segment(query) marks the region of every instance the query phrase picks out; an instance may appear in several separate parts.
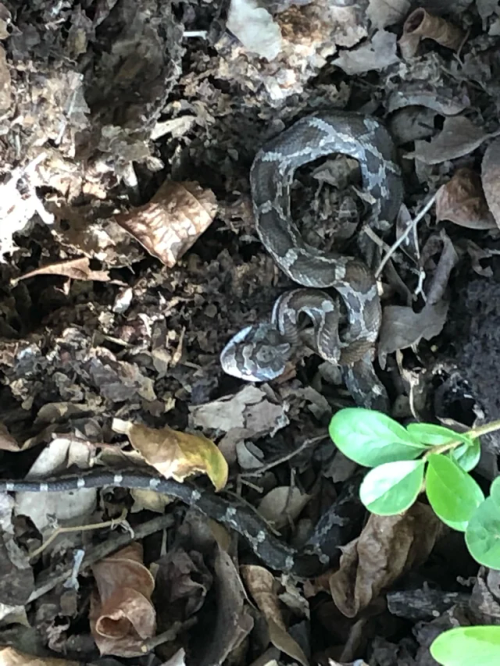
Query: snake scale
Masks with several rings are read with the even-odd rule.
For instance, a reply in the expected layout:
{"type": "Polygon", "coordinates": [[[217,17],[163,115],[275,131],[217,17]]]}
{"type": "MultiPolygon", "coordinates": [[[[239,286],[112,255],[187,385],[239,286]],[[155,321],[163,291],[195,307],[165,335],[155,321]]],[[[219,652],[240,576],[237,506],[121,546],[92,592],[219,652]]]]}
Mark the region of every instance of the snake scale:
{"type": "Polygon", "coordinates": [[[371,360],[381,324],[381,307],[375,278],[369,266],[355,258],[321,251],[307,244],[302,238],[291,216],[290,193],[295,171],[305,164],[334,153],[346,154],[358,160],[365,189],[374,201],[366,225],[377,228],[383,222],[392,223],[402,202],[403,189],[400,171],[395,159],[395,147],[389,134],[381,122],[372,117],[343,111],[313,114],[301,119],[270,142],[258,152],[251,169],[250,180],[256,228],[259,238],[280,269],[292,280],[303,287],[282,295],[275,304],[270,324],[265,322],[244,328],[231,339],[221,353],[221,365],[226,373],[248,381],[267,381],[280,375],[300,340],[299,321],[301,313],[310,317],[315,333],[307,338],[307,344],[324,359],[344,366],[346,383],[356,401],[374,408],[382,390],[372,367],[371,360]],[[323,290],[332,287],[345,303],[349,325],[343,339],[339,335],[339,300],[323,290]]]}
{"type": "MultiPolygon", "coordinates": [[[[344,366],[346,383],[358,402],[365,401],[377,380],[371,366],[370,355],[377,337],[381,320],[381,309],[375,279],[367,265],[355,258],[322,252],[306,245],[291,218],[290,191],[295,170],[302,165],[332,153],[344,153],[359,160],[364,185],[374,201],[367,224],[373,225],[382,220],[392,222],[399,208],[403,193],[399,169],[394,159],[394,148],[388,132],[378,120],[370,117],[342,112],[317,114],[301,119],[259,151],[253,163],[250,178],[257,232],[262,242],[277,264],[290,279],[302,286],[280,297],[274,307],[271,324],[260,324],[240,331],[224,349],[221,358],[224,371],[247,380],[262,381],[271,379],[282,373],[286,362],[299,340],[299,315],[307,314],[313,322],[313,333],[308,342],[321,357],[344,366]],[[338,301],[323,289],[334,288],[346,305],[350,326],[343,340],[338,327],[340,318],[338,301]]],[[[229,501],[220,495],[190,483],[180,483],[151,474],[125,471],[119,473],[98,470],[68,477],[44,481],[0,480],[0,492],[60,492],[108,486],[145,489],[164,493],[183,502],[240,534],[254,552],[270,569],[288,572],[301,576],[312,576],[338,561],[341,546],[358,535],[364,515],[359,498],[359,475],[346,482],[337,500],[319,520],[311,537],[299,551],[275,536],[266,523],[250,506],[236,498],[229,501]]]]}

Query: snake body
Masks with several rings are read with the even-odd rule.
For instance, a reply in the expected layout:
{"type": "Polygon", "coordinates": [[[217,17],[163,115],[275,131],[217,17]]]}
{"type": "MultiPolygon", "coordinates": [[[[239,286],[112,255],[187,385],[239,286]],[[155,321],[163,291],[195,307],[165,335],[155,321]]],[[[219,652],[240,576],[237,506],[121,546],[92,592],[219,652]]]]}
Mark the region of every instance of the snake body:
{"type": "Polygon", "coordinates": [[[302,577],[314,576],[338,561],[341,552],[339,547],[352,539],[359,533],[364,513],[359,497],[359,476],[348,481],[330,510],[321,517],[312,535],[300,550],[295,549],[275,536],[261,516],[250,506],[238,498],[226,499],[220,495],[189,482],[182,483],[152,474],[125,470],[121,472],[94,470],[84,473],[48,480],[0,480],[0,492],[60,492],[77,491],[87,488],[116,487],[147,490],[166,494],[181,501],[240,534],[257,557],[270,569],[292,573],[302,577]]]}
{"type": "Polygon", "coordinates": [[[221,365],[228,374],[251,381],[265,381],[280,375],[298,340],[297,326],[300,313],[308,314],[313,322],[315,332],[311,345],[324,359],[350,367],[367,360],[377,338],[381,322],[381,308],[375,277],[366,264],[355,258],[318,250],[304,242],[291,216],[290,191],[296,169],[319,158],[335,153],[346,154],[358,160],[365,189],[372,196],[373,204],[366,224],[372,227],[393,222],[402,201],[403,191],[400,170],[395,160],[395,149],[391,137],[381,122],[373,117],[339,111],[317,114],[301,119],[270,142],[258,152],[251,167],[250,180],[256,228],[259,238],[280,269],[292,280],[307,289],[295,290],[291,297],[281,296],[274,309],[272,321],[245,328],[230,340],[221,354],[221,365]],[[343,339],[338,334],[339,305],[336,299],[319,290],[332,287],[340,296],[346,305],[349,327],[343,339]]]}

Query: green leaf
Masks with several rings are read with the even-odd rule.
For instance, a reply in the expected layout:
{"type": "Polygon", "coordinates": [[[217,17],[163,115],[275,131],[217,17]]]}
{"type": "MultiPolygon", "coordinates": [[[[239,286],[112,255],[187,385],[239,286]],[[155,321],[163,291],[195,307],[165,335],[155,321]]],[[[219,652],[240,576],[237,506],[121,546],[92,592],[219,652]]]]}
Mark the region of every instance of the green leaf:
{"type": "Polygon", "coordinates": [[[463,444],[454,449],[447,454],[450,457],[466,472],[470,471],[475,468],[479,461],[481,452],[479,438],[477,438],[473,440],[472,439],[470,444],[463,444]]]}
{"type": "Polygon", "coordinates": [[[482,666],[498,666],[500,662],[500,626],[480,626],[453,628],[442,633],[434,640],[430,647],[431,656],[442,666],[473,666],[478,663],[482,666]]]}
{"type": "Polygon", "coordinates": [[[481,489],[474,479],[462,469],[449,457],[437,454],[431,454],[428,458],[428,465],[426,477],[426,490],[429,501],[433,509],[440,519],[455,530],[465,531],[468,522],[479,505],[484,499],[484,495],[481,489]]]}
{"type": "Polygon", "coordinates": [[[361,500],[368,510],[377,515],[393,515],[404,511],[414,503],[422,487],[425,463],[422,459],[418,461],[401,461],[382,464],[371,470],[365,477],[360,488],[360,496],[361,500]]]}
{"type": "Polygon", "coordinates": [[[472,445],[472,439],[464,433],[458,433],[446,427],[439,425],[423,423],[412,423],[407,426],[408,431],[415,438],[423,444],[430,446],[438,446],[457,441],[461,441],[468,445],[472,445]]]}
{"type": "Polygon", "coordinates": [[[500,477],[497,477],[493,482],[490,487],[490,496],[500,507],[500,477]]]}
{"type": "Polygon", "coordinates": [[[404,460],[412,460],[418,457],[426,447],[421,444],[401,425],[381,412],[360,408],[347,408],[341,410],[334,415],[330,423],[329,432],[332,439],[342,453],[359,464],[368,467],[372,467],[389,462],[404,460]]]}
{"type": "Polygon", "coordinates": [[[500,509],[498,477],[492,485],[492,493],[485,501],[481,503],[472,516],[468,523],[465,535],[466,544],[471,554],[477,562],[485,566],[495,569],[500,569],[500,509]]]}

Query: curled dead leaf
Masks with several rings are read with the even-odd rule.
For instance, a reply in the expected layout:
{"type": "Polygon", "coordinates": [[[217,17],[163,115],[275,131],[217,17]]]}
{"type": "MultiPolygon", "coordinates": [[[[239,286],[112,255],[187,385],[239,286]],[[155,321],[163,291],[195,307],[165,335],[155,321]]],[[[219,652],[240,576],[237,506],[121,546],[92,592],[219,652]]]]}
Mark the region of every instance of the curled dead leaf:
{"type": "Polygon", "coordinates": [[[484,194],[490,211],[497,225],[500,227],[500,139],[496,139],[488,147],[485,152],[482,163],[482,171],[481,175],[484,194]]]}
{"type": "Polygon", "coordinates": [[[465,34],[460,28],[440,17],[430,14],[424,8],[418,8],[411,13],[407,18],[404,24],[402,37],[400,41],[401,52],[405,58],[413,57],[416,53],[420,40],[428,38],[443,46],[457,51],[465,39],[465,34]]]}
{"type": "Polygon", "coordinates": [[[265,568],[254,565],[241,566],[242,574],[247,587],[266,621],[269,633],[269,640],[274,646],[304,666],[308,666],[307,658],[298,644],[287,631],[283,620],[278,597],[275,588],[274,576],[265,568]]]}
{"type": "Polygon", "coordinates": [[[228,476],[228,464],[216,445],[209,439],[200,434],[190,434],[175,430],[166,426],[158,430],[141,425],[115,419],[113,426],[115,432],[120,432],[127,435],[132,445],[143,458],[161,474],[167,478],[173,478],[181,482],[189,476],[198,473],[206,473],[209,477],[217,491],[222,489],[226,484],[228,476]]]}
{"type": "Polygon", "coordinates": [[[263,497],[258,507],[259,513],[270,523],[277,529],[281,529],[297,518],[311,498],[311,496],[301,492],[299,488],[295,486],[280,486],[273,489],[263,497]]]}
{"type": "Polygon", "coordinates": [[[330,591],[337,607],[347,617],[354,618],[373,601],[386,588],[412,567],[425,562],[441,530],[441,524],[430,507],[416,502],[406,513],[393,516],[379,516],[372,513],[360,536],[343,548],[339,570],[330,577],[330,591]]]}
{"type": "Polygon", "coordinates": [[[438,221],[447,220],[464,227],[472,229],[490,229],[496,227],[496,222],[489,210],[479,175],[475,172],[468,168],[461,168],[456,171],[451,180],[439,189],[436,198],[436,217],[438,221]]]}
{"type": "Polygon", "coordinates": [[[39,275],[57,275],[67,277],[75,280],[98,281],[109,281],[110,277],[108,271],[96,271],[89,268],[90,260],[86,257],[60,262],[44,266],[29,272],[11,281],[12,284],[17,284],[17,282],[39,275]]]}
{"type": "Polygon", "coordinates": [[[201,188],[198,183],[192,182],[179,183],[167,180],[148,203],[127,213],[120,214],[115,217],[116,222],[125,229],[150,253],[169,267],[173,267],[176,263],[210,225],[217,211],[216,197],[211,190],[201,188]]]}
{"type": "Polygon", "coordinates": [[[143,654],[141,648],[143,641],[153,636],[156,629],[156,613],[151,601],[151,596],[154,589],[154,580],[152,575],[143,563],[142,546],[136,542],[92,566],[97,588],[91,598],[90,621],[92,635],[101,654],[111,654],[127,657],[143,654]]]}

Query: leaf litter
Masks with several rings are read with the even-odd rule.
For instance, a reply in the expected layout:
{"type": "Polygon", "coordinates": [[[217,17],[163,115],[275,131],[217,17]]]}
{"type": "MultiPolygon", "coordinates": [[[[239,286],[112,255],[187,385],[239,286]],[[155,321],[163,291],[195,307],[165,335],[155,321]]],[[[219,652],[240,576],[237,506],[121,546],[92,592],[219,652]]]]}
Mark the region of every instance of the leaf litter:
{"type": "MultiPolygon", "coordinates": [[[[365,11],[360,3],[282,0],[264,6],[232,0],[224,11],[212,4],[187,2],[178,6],[151,0],[87,3],[40,1],[19,6],[0,4],[0,133],[2,137],[0,261],[0,443],[3,477],[45,479],[102,466],[128,465],[182,479],[196,475],[230,498],[235,493],[292,544],[302,543],[357,468],[344,462],[326,432],[332,414],[353,402],[338,371],[304,350],[279,380],[255,387],[222,375],[218,355],[232,333],[269,317],[275,298],[291,286],[256,240],[247,175],[256,150],[299,117],[318,110],[344,108],[380,116],[394,134],[405,181],[405,205],[396,230],[386,230],[378,240],[385,262],[379,280],[384,312],[377,367],[390,393],[392,413],[405,423],[415,418],[468,425],[499,417],[498,365],[498,135],[500,11],[495,3],[470,0],[430,2],[370,0],[365,11]]],[[[125,658],[175,664],[270,663],[358,663],[415,665],[428,662],[431,639],[444,628],[498,616],[493,573],[478,571],[453,533],[437,526],[427,507],[417,504],[398,517],[370,516],[358,537],[343,546],[340,564],[309,582],[267,570],[251,559],[242,542],[213,521],[194,522],[192,512],[155,493],[82,489],[64,493],[3,495],[1,501],[0,664],[124,663],[125,658]],[[413,625],[401,631],[401,616],[413,625]]],[[[355,167],[331,160],[298,177],[295,207],[306,237],[350,252],[366,199],[358,196],[355,167]]],[[[500,444],[487,440],[493,453],[500,444]]]]}

